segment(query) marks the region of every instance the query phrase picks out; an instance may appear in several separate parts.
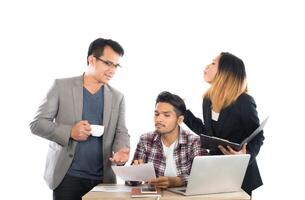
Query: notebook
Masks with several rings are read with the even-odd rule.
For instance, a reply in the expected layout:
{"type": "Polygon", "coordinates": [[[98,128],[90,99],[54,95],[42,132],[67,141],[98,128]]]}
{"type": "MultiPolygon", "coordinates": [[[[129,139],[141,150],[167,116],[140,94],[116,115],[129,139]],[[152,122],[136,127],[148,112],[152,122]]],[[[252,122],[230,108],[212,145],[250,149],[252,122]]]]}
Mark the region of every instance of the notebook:
{"type": "Polygon", "coordinates": [[[250,158],[250,154],[242,154],[240,155],[225,155],[203,156],[198,156],[194,158],[187,186],[183,187],[170,188],[167,190],[184,195],[196,195],[216,193],[232,192],[241,191],[241,187],[248,164],[250,158]]]}
{"type": "Polygon", "coordinates": [[[212,136],[204,135],[205,134],[200,134],[201,141],[201,145],[203,148],[213,150],[218,149],[219,144],[220,145],[225,146],[223,147],[229,146],[238,151],[241,150],[242,146],[246,143],[248,143],[258,134],[262,131],[264,127],[267,122],[269,117],[267,117],[260,125],[260,126],[255,129],[250,135],[239,144],[237,143],[231,142],[227,140],[220,138],[212,136]]]}

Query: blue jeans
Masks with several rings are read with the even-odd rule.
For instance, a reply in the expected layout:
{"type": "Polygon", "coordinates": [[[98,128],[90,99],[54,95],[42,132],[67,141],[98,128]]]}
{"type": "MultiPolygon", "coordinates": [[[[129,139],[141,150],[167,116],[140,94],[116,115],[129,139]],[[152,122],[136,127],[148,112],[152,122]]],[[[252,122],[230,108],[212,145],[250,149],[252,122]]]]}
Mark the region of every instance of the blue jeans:
{"type": "Polygon", "coordinates": [[[93,180],[82,178],[71,176],[66,174],[63,180],[58,187],[54,190],[53,191],[53,200],[81,200],[84,195],[90,191],[90,190],[101,182],[100,180],[93,180]]]}

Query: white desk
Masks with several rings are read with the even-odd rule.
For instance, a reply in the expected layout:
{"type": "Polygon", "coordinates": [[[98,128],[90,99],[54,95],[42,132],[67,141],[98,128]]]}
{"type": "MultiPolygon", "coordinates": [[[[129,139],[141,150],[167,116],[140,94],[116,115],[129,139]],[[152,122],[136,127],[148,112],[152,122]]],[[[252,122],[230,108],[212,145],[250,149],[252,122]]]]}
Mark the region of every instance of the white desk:
{"type": "MultiPolygon", "coordinates": [[[[247,193],[243,191],[239,192],[225,193],[213,194],[203,195],[189,196],[185,196],[173,193],[163,189],[162,193],[161,200],[210,200],[248,200],[251,198],[250,197],[247,193]]],[[[155,197],[139,198],[131,198],[129,192],[94,192],[90,191],[90,192],[86,194],[83,198],[83,200],[106,200],[104,199],[111,200],[145,200],[156,199],[155,197]]]]}

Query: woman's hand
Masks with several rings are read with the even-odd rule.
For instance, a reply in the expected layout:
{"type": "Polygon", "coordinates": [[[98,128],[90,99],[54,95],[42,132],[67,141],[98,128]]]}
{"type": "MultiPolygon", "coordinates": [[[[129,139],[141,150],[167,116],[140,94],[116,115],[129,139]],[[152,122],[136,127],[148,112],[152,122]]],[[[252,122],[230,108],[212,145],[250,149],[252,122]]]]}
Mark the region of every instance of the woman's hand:
{"type": "Polygon", "coordinates": [[[246,154],[247,152],[246,148],[247,144],[244,144],[241,150],[239,151],[237,151],[233,150],[230,146],[226,146],[228,147],[226,148],[221,145],[218,146],[218,147],[223,154],[226,155],[242,154],[246,154]]]}

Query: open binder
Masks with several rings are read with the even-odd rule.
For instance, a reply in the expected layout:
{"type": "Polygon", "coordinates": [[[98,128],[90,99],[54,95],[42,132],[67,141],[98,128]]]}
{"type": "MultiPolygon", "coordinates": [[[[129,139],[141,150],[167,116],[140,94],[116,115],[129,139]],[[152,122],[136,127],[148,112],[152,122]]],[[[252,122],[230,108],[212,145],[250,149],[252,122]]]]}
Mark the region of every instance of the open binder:
{"type": "Polygon", "coordinates": [[[246,143],[248,143],[257,135],[262,131],[269,118],[269,115],[260,125],[260,126],[251,133],[247,138],[243,140],[240,144],[236,143],[220,138],[212,136],[204,135],[205,134],[200,134],[202,148],[213,150],[218,149],[219,144],[220,145],[225,146],[223,147],[229,146],[238,151],[241,150],[242,146],[246,143]]]}

